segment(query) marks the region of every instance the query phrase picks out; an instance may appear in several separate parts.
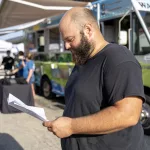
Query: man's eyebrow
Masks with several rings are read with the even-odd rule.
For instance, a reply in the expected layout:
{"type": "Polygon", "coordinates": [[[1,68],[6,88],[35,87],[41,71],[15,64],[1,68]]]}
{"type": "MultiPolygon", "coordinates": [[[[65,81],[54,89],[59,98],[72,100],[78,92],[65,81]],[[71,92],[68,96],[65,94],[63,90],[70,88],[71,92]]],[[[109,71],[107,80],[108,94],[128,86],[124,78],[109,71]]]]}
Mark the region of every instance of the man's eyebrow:
{"type": "Polygon", "coordinates": [[[65,37],[64,40],[65,41],[69,39],[70,38],[74,38],[74,36],[67,36],[69,37],[65,37]]]}

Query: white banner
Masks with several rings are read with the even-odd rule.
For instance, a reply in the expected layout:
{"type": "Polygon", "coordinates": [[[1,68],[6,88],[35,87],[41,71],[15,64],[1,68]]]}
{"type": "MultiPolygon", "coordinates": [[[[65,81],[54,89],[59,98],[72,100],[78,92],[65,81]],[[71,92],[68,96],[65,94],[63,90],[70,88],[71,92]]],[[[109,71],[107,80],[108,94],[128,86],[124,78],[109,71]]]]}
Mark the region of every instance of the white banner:
{"type": "Polygon", "coordinates": [[[150,0],[132,0],[132,2],[136,9],[137,8],[138,10],[145,11],[150,11],[150,0]]]}

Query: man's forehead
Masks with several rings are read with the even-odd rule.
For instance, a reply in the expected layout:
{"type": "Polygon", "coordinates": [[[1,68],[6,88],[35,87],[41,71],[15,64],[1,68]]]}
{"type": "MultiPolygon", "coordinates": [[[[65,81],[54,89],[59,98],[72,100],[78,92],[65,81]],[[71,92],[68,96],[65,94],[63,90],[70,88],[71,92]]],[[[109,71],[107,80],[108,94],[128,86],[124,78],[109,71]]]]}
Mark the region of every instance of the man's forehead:
{"type": "Polygon", "coordinates": [[[71,20],[71,18],[67,17],[63,17],[61,20],[59,25],[60,29],[62,29],[72,25],[71,20]]]}
{"type": "Polygon", "coordinates": [[[60,32],[62,36],[63,40],[67,40],[69,38],[76,36],[76,32],[72,30],[68,30],[70,29],[67,27],[69,29],[63,30],[65,31],[60,31],[60,32]]]}
{"type": "Polygon", "coordinates": [[[76,27],[73,23],[69,22],[65,22],[65,23],[59,25],[59,29],[62,34],[69,35],[67,34],[72,33],[77,32],[77,28],[76,27]]]}

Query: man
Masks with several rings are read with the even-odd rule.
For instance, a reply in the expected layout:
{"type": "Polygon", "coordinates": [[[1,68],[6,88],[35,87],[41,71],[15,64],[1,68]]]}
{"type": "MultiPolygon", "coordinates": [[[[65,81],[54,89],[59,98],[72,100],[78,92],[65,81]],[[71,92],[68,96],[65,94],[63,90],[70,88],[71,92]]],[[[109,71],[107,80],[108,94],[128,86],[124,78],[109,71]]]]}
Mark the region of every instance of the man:
{"type": "Polygon", "coordinates": [[[72,53],[75,64],[76,64],[68,81],[66,86],[65,95],[66,106],[64,110],[63,116],[53,121],[44,122],[43,125],[47,127],[50,132],[51,132],[61,139],[62,150],[146,150],[144,139],[143,129],[139,121],[140,114],[142,109],[142,104],[144,100],[144,94],[142,82],[141,68],[138,62],[127,48],[116,44],[111,44],[104,40],[96,21],[90,10],[83,8],[73,8],[64,15],[60,23],[60,31],[64,40],[66,49],[70,50],[72,53]]]}
{"type": "Polygon", "coordinates": [[[23,77],[24,72],[25,62],[24,52],[23,51],[19,51],[18,54],[18,59],[19,61],[15,69],[13,70],[12,70],[11,74],[15,74],[17,78],[19,77],[23,77]]]}
{"type": "Polygon", "coordinates": [[[7,55],[8,56],[4,57],[1,65],[4,65],[4,69],[7,70],[12,70],[12,68],[14,64],[14,60],[10,55],[11,53],[9,49],[6,53],[7,55]]]}

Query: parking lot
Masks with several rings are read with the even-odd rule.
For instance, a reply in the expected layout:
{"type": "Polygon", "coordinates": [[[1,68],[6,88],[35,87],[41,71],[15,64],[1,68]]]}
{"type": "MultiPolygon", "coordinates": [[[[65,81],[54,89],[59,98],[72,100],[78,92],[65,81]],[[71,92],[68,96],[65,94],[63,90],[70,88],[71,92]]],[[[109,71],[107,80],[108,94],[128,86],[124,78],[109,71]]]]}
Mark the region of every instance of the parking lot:
{"type": "MultiPolygon", "coordinates": [[[[35,118],[24,113],[8,114],[1,114],[0,112],[0,150],[60,150],[60,139],[55,136],[52,133],[48,132],[46,128],[42,126],[42,122],[39,120],[35,118]]],[[[63,98],[58,98],[55,100],[47,100],[42,97],[38,96],[36,96],[36,106],[44,108],[46,115],[49,120],[55,119],[57,117],[61,116],[63,111],[64,105],[63,98]]]]}
{"type": "MultiPolygon", "coordinates": [[[[60,145],[60,139],[53,135],[52,133],[48,132],[46,128],[42,126],[42,122],[39,120],[35,118],[24,113],[8,114],[1,114],[0,112],[0,150],[61,150],[60,145]]],[[[36,96],[36,106],[44,108],[46,115],[49,120],[52,120],[62,115],[63,110],[64,106],[64,99],[62,98],[57,98],[54,100],[48,100],[42,97],[38,96],[36,96]]],[[[146,136],[145,137],[146,141],[149,145],[150,148],[150,137],[146,136]]]]}

